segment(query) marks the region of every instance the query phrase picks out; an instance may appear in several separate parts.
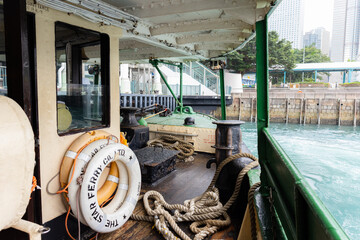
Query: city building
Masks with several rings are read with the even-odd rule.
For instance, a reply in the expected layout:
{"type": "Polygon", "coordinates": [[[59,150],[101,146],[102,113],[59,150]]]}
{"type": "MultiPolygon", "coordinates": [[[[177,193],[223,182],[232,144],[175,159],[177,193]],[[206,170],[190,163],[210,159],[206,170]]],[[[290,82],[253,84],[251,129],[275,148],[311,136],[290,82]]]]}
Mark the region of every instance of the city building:
{"type": "Polygon", "coordinates": [[[322,27],[318,27],[320,28],[317,28],[305,33],[303,41],[304,41],[304,46],[309,46],[313,45],[318,49],[324,54],[329,55],[330,47],[330,32],[326,30],[322,27]]]}
{"type": "Polygon", "coordinates": [[[303,48],[303,39],[304,13],[304,0],[283,0],[279,5],[270,17],[268,27],[269,31],[276,31],[279,35],[280,39],[285,39],[292,42],[292,47],[299,49],[303,48]]]}
{"type": "MultiPolygon", "coordinates": [[[[343,62],[352,61],[360,61],[360,53],[359,48],[360,40],[360,0],[335,0],[334,4],[333,21],[333,26],[331,48],[330,55],[331,61],[343,62]]],[[[359,72],[355,72],[350,80],[351,81],[360,81],[360,76],[359,72]]],[[[336,78],[336,81],[341,81],[344,75],[336,74],[332,74],[331,78],[336,78]]]]}
{"type": "Polygon", "coordinates": [[[330,57],[332,61],[359,61],[360,59],[359,55],[360,33],[360,0],[338,0],[333,3],[337,5],[334,7],[333,22],[332,40],[330,57]]]}

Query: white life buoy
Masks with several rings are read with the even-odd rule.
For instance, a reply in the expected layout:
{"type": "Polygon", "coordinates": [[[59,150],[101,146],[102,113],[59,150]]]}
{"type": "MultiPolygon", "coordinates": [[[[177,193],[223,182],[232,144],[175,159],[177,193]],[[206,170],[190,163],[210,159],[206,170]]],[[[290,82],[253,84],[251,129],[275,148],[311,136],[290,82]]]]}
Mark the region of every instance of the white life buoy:
{"type": "MultiPolygon", "coordinates": [[[[114,143],[103,148],[96,154],[88,164],[83,179],[83,181],[80,193],[80,207],[84,218],[88,225],[94,230],[101,233],[107,233],[118,229],[126,222],[131,215],[136,205],[140,193],[141,183],[141,175],[139,163],[135,155],[131,149],[124,145],[119,143],[114,143]],[[98,183],[101,174],[107,165],[114,161],[120,163],[117,168],[121,169],[126,168],[129,183],[125,200],[121,203],[115,201],[111,201],[108,206],[101,209],[97,201],[97,193],[98,183]]],[[[124,194],[124,188],[123,191],[117,192],[113,200],[120,199],[117,195],[121,193],[124,194]]],[[[122,186],[118,185],[118,190],[126,187],[122,186]]]]}
{"type": "MultiPolygon", "coordinates": [[[[87,163],[103,148],[109,144],[115,143],[114,141],[105,139],[101,139],[91,143],[87,147],[82,150],[77,159],[76,165],[72,167],[69,176],[69,181],[68,193],[69,203],[71,207],[73,213],[75,217],[79,219],[83,224],[87,225],[86,221],[83,218],[81,211],[77,209],[77,202],[78,200],[77,193],[80,187],[81,182],[80,184],[77,180],[85,171],[87,163]],[[70,180],[73,170],[74,172],[73,179],[74,180],[70,182],[70,180]]],[[[119,177],[109,174],[106,181],[111,181],[117,184],[119,183],[119,177]]],[[[128,182],[124,182],[123,184],[128,182]]]]}

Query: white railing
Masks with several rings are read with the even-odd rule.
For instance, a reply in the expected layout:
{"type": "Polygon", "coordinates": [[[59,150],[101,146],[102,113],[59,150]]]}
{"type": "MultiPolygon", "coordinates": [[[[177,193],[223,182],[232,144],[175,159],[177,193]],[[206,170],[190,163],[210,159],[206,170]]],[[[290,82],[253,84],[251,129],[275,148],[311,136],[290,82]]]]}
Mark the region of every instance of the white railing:
{"type": "MultiPolygon", "coordinates": [[[[208,68],[202,64],[198,62],[190,62],[188,63],[184,63],[183,73],[185,73],[189,75],[194,79],[200,83],[207,87],[211,90],[219,94],[219,74],[215,73],[208,68]]],[[[168,68],[175,72],[179,72],[179,71],[178,67],[167,65],[168,68]]]]}

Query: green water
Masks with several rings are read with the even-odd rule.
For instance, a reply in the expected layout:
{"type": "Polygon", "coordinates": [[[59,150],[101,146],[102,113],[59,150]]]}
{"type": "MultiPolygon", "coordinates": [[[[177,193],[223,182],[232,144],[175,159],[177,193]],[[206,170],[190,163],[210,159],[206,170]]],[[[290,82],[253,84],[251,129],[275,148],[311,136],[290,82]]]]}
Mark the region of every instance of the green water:
{"type": "MultiPolygon", "coordinates": [[[[360,239],[360,127],[340,126],[329,126],[325,125],[319,126],[310,125],[280,124],[271,123],[270,127],[270,131],[286,152],[329,210],[351,239],[360,239]]],[[[242,127],[244,141],[252,152],[257,155],[257,144],[256,123],[245,123],[242,127]]]]}

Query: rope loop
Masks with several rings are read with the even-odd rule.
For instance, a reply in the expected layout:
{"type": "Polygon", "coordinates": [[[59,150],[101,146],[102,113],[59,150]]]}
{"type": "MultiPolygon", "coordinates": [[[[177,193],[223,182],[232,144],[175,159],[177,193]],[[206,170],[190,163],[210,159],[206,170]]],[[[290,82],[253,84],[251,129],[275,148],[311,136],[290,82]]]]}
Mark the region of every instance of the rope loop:
{"type": "MultiPolygon", "coordinates": [[[[190,229],[195,235],[194,240],[201,240],[215,233],[221,228],[227,227],[232,223],[227,211],[238,197],[242,181],[247,172],[259,165],[258,159],[253,155],[246,153],[238,153],[227,158],[219,165],[210,184],[204,193],[192,199],[185,200],[183,204],[171,204],[167,203],[159,192],[151,190],[145,193],[143,197],[143,203],[148,216],[136,215],[132,214],[131,218],[135,220],[146,221],[153,221],[156,228],[163,236],[166,240],[171,240],[180,239],[176,235],[185,240],[190,240],[191,238],[183,232],[177,224],[177,222],[191,221],[190,229]],[[234,191],[228,202],[224,206],[219,199],[219,190],[214,186],[223,167],[232,161],[242,157],[246,157],[254,160],[243,168],[238,175],[234,191]],[[173,211],[173,215],[169,214],[173,211]],[[170,226],[174,233],[170,230],[170,226]]],[[[192,145],[184,141],[171,136],[163,135],[161,142],[155,140],[148,142],[149,147],[158,144],[163,144],[165,149],[170,146],[178,148],[182,146],[192,145]]],[[[184,151],[182,156],[186,155],[186,151],[184,151]]]]}

